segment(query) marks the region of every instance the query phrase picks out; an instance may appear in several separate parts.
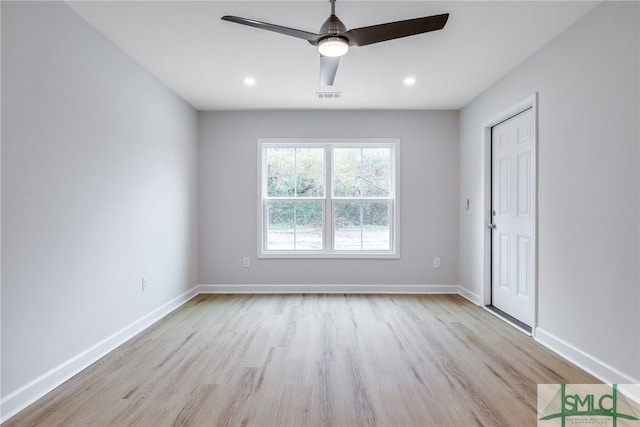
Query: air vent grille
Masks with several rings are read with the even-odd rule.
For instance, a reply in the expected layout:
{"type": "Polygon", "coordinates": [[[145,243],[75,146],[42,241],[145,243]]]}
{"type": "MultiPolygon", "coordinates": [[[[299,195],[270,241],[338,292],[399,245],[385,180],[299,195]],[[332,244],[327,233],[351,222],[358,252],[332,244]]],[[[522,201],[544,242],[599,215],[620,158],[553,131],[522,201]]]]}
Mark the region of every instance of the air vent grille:
{"type": "Polygon", "coordinates": [[[317,97],[320,99],[337,99],[342,97],[342,92],[317,92],[317,97]]]}

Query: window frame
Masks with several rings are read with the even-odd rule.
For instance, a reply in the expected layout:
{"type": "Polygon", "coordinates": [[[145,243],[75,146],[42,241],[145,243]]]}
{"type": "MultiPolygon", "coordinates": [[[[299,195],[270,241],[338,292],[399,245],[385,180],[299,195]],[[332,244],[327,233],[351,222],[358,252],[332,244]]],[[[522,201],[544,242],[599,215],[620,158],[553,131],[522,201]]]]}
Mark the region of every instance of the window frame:
{"type": "Polygon", "coordinates": [[[396,138],[259,138],[257,146],[258,170],[257,178],[258,184],[257,198],[258,212],[258,243],[257,258],[265,258],[400,258],[400,226],[399,222],[400,210],[400,175],[399,171],[400,157],[400,140],[396,138]],[[389,197],[333,197],[333,174],[333,148],[391,148],[391,193],[389,197]],[[325,180],[324,197],[281,197],[269,198],[266,193],[267,165],[266,150],[270,148],[324,148],[324,168],[325,180]],[[371,202],[382,201],[390,204],[389,221],[391,249],[387,250],[334,250],[333,236],[335,225],[335,202],[371,202]],[[323,243],[323,250],[267,250],[268,216],[267,204],[274,200],[299,203],[320,201],[322,205],[323,243]]]}

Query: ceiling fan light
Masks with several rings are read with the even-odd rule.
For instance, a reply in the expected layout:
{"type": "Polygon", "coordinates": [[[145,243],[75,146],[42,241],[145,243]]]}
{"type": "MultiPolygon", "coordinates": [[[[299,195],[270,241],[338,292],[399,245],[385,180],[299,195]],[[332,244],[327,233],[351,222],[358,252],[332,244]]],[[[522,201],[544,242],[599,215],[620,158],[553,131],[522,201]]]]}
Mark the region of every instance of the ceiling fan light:
{"type": "Polygon", "coordinates": [[[318,46],[319,53],[324,56],[329,57],[338,57],[346,54],[349,48],[349,44],[347,40],[341,37],[327,37],[319,41],[318,46]]]}

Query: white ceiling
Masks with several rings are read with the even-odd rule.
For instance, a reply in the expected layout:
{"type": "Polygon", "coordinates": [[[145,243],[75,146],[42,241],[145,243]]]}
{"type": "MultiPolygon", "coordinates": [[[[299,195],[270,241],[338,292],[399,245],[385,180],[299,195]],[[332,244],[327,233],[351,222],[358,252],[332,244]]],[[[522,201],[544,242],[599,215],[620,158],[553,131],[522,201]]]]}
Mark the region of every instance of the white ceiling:
{"type": "Polygon", "coordinates": [[[334,86],[322,88],[319,84],[319,57],[316,49],[305,41],[220,20],[223,15],[229,14],[315,32],[329,15],[329,1],[233,1],[67,1],[68,5],[164,83],[198,110],[259,109],[459,109],[581,17],[598,3],[593,1],[513,1],[503,2],[471,1],[367,1],[341,0],[336,3],[337,13],[348,29],[446,12],[451,15],[444,30],[352,49],[342,58],[334,86]],[[341,99],[318,99],[317,92],[324,90],[342,92],[341,99]],[[402,82],[408,75],[417,79],[416,85],[407,88],[402,82]],[[246,76],[254,77],[257,83],[251,88],[242,82],[246,76]]]}

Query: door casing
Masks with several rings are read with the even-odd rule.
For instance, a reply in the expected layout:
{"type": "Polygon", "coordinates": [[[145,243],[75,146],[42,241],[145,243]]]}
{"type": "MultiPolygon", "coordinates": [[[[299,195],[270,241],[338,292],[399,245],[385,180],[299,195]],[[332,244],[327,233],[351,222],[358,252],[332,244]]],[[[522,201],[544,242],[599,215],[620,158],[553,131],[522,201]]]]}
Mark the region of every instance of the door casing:
{"type": "Polygon", "coordinates": [[[538,266],[537,261],[538,257],[537,234],[537,193],[538,171],[537,163],[538,151],[538,96],[537,92],[503,111],[481,124],[482,148],[483,165],[482,169],[483,179],[483,197],[484,201],[483,212],[484,268],[484,289],[483,302],[484,306],[491,305],[492,285],[491,281],[492,267],[492,232],[486,225],[492,222],[491,208],[492,198],[492,151],[491,139],[492,127],[530,108],[533,108],[533,120],[535,131],[535,137],[533,143],[531,166],[533,175],[532,186],[532,210],[534,229],[533,233],[532,254],[533,275],[532,280],[532,301],[533,319],[531,327],[533,337],[538,323],[538,288],[537,278],[538,266]]]}

